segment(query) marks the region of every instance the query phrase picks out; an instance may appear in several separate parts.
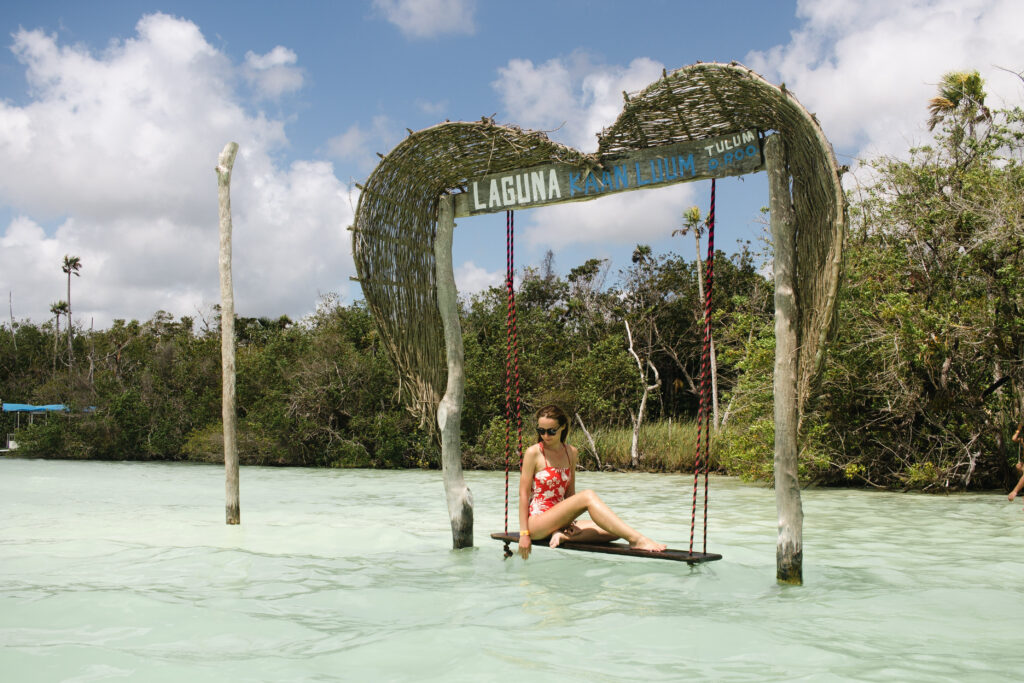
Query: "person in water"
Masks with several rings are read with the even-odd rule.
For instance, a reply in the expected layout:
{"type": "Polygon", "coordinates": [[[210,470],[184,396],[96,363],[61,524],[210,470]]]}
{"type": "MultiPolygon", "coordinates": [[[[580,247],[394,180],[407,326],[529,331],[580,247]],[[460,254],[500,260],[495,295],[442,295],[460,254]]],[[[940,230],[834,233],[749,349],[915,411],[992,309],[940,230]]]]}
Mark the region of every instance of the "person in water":
{"type": "MultiPolygon", "coordinates": [[[[1008,495],[1008,499],[1011,503],[1024,486],[1024,466],[1019,460],[1015,468],[1021,473],[1021,477],[1015,487],[1008,495]]],[[[1011,439],[1019,444],[1022,442],[1022,430],[1024,430],[1024,422],[1017,429],[1011,439]]]]}
{"type": "Polygon", "coordinates": [[[565,412],[557,405],[547,405],[537,412],[538,442],[527,449],[523,456],[519,492],[519,520],[520,524],[519,553],[524,559],[528,558],[532,547],[531,537],[542,538],[550,536],[550,547],[556,547],[565,541],[597,543],[613,541],[624,537],[633,548],[661,552],[667,545],[652,541],[627,525],[591,490],[575,491],[575,472],[578,459],[578,450],[566,442],[569,422],[565,412]],[[589,513],[591,520],[575,521],[585,512],[589,513]]]}

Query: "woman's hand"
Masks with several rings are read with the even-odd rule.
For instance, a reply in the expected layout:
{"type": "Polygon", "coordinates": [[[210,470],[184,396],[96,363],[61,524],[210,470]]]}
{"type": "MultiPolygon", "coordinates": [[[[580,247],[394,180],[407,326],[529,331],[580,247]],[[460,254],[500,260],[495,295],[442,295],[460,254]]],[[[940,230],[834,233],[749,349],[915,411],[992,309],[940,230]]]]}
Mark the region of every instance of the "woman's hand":
{"type": "Polygon", "coordinates": [[[532,546],[530,537],[527,535],[520,535],[519,542],[519,554],[524,560],[529,558],[532,546]]]}
{"type": "Polygon", "coordinates": [[[580,531],[579,528],[575,522],[571,522],[569,525],[553,533],[549,545],[554,548],[558,547],[562,543],[571,540],[574,535],[580,531]]]}

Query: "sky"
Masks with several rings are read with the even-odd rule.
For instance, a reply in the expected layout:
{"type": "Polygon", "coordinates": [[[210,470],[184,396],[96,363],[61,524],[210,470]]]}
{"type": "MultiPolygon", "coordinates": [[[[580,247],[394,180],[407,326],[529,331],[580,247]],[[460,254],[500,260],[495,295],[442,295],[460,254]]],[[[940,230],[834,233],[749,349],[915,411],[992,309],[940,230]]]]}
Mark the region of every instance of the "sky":
{"type": "MultiPolygon", "coordinates": [[[[477,120],[483,116],[533,129],[587,153],[596,150],[596,134],[621,112],[623,91],[640,91],[662,73],[700,61],[738,61],[791,91],[818,118],[841,163],[852,166],[880,155],[905,156],[908,147],[928,141],[927,104],[944,72],[976,69],[983,74],[991,107],[1021,106],[1024,92],[1024,3],[1017,0],[723,0],[713,3],[676,0],[522,0],[512,3],[459,0],[238,1],[138,0],[15,2],[0,7],[0,289],[7,303],[0,320],[49,321],[51,304],[67,298],[63,256],[79,256],[83,267],[71,286],[75,326],[106,328],[116,319],[150,320],[157,311],[209,320],[219,298],[216,159],[229,140],[241,145],[231,182],[235,307],[239,316],[307,316],[327,294],[349,304],[362,298],[351,257],[351,226],[362,183],[384,155],[409,133],[446,120],[477,120]]],[[[693,239],[671,236],[691,204],[706,212],[710,185],[705,181],[516,213],[518,266],[537,265],[549,249],[561,274],[593,257],[610,259],[610,278],[623,269],[638,242],[693,257],[693,239]]],[[[503,282],[504,215],[459,219],[454,242],[455,279],[463,296],[503,282]]],[[[728,252],[763,232],[760,208],[768,202],[764,172],[718,182],[716,246],[728,252]]],[[[854,173],[845,182],[852,189],[864,176],[854,173]]]]}

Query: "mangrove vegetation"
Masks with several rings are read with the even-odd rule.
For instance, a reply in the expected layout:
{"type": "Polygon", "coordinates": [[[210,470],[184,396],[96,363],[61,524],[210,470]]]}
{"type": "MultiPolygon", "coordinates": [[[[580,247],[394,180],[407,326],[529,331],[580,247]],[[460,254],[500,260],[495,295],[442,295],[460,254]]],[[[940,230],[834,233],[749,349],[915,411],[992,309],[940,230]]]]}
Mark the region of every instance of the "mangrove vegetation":
{"type": "MultiPolygon", "coordinates": [[[[1010,440],[1024,405],[1024,111],[988,109],[978,74],[948,74],[930,108],[934,142],[896,158],[877,158],[860,165],[848,194],[850,207],[842,289],[825,371],[801,421],[801,476],[807,483],[937,491],[1002,487],[1009,481],[1019,448],[1010,440]]],[[[517,297],[520,350],[519,367],[524,416],[547,401],[561,402],[572,416],[583,467],[683,471],[692,468],[701,348],[701,290],[692,239],[701,242],[703,225],[698,211],[681,216],[678,253],[657,253],[639,244],[624,269],[596,259],[572,265],[560,276],[553,254],[522,270],[517,297]]],[[[215,461],[222,456],[219,315],[174,318],[161,311],[145,322],[117,320],[106,330],[87,329],[70,313],[70,281],[83,264],[66,256],[67,301],[54,304],[47,322],[9,321],[0,332],[0,398],[14,403],[65,403],[70,411],[19,422],[19,455],[34,457],[215,461]]],[[[326,295],[306,319],[236,317],[239,458],[246,464],[397,468],[439,466],[436,429],[415,420],[402,401],[402,388],[365,306],[326,295]]],[[[720,471],[756,480],[772,480],[772,373],[774,348],[770,244],[761,241],[715,257],[714,330],[717,400],[712,464],[720,471]]],[[[506,299],[504,288],[494,287],[460,301],[467,371],[462,443],[466,467],[503,468],[505,448],[506,299]]],[[[15,416],[3,414],[5,432],[15,432],[15,416]]],[[[78,281],[79,301],[89,278],[78,281]]]]}

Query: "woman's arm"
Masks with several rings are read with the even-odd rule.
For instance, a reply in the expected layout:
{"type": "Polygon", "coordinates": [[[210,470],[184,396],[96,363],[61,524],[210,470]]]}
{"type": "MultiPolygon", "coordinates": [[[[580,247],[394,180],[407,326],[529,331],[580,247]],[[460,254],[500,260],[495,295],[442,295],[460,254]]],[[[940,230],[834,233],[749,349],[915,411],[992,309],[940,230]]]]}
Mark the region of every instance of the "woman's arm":
{"type": "Polygon", "coordinates": [[[532,496],[533,480],[536,468],[536,458],[537,446],[531,446],[524,453],[521,469],[519,488],[519,503],[518,507],[520,536],[519,541],[519,553],[525,559],[529,557],[531,546],[531,540],[528,534],[529,504],[532,496]]]}
{"type": "Polygon", "coordinates": [[[1021,432],[1024,427],[1024,421],[1018,427],[1011,439],[1016,442],[1021,442],[1021,432]]]}

